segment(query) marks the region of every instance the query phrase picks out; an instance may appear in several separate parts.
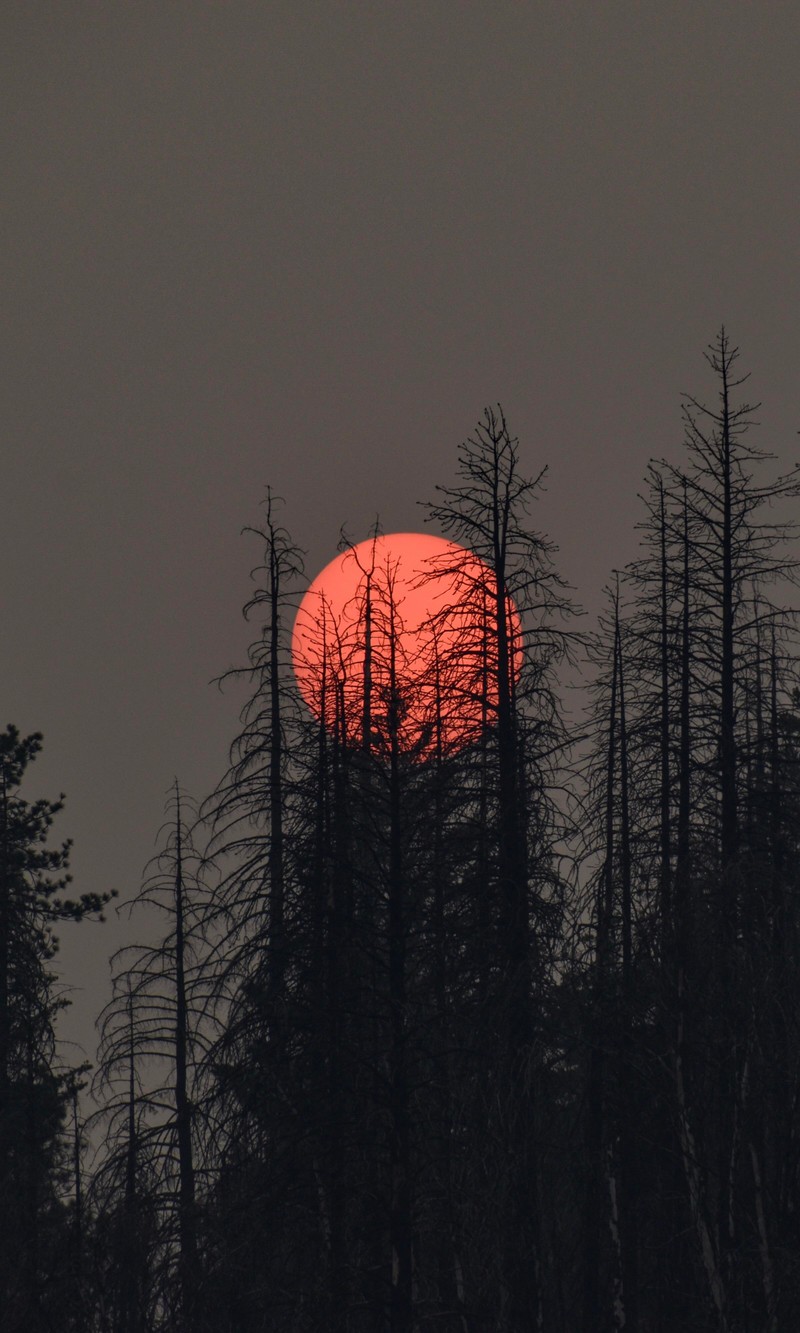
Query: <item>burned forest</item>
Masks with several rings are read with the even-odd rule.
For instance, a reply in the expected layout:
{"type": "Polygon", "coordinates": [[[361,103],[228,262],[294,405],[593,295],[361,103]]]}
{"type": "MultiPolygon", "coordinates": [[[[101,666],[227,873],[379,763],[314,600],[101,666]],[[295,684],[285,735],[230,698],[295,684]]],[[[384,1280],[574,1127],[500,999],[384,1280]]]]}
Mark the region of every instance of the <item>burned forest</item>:
{"type": "Polygon", "coordinates": [[[683,400],[683,445],[670,460],[650,459],[644,442],[636,558],[607,577],[602,612],[593,624],[559,571],[536,442],[518,442],[500,407],[487,408],[420,516],[420,528],[446,540],[417,578],[445,588],[416,638],[409,636],[406,598],[379,529],[340,548],[354,576],[348,624],[320,597],[299,688],[291,633],[310,580],[291,532],[303,524],[269,491],[248,539],[259,552],[245,615],[253,630],[249,657],[222,676],[246,701],[215,790],[189,793],[165,770],[166,806],[154,863],[120,869],[129,942],[111,958],[112,992],[98,1019],[98,1049],[77,1062],[58,1043],[57,925],[122,910],[105,895],[69,893],[69,843],[52,842],[62,802],[29,799],[30,768],[43,741],[9,726],[0,741],[0,1325],[10,1333],[668,1333],[777,1333],[800,1326],[800,686],[793,596],[799,568],[800,471],[782,469],[761,438],[739,354],[723,329],[707,351],[699,395],[683,400]]]}

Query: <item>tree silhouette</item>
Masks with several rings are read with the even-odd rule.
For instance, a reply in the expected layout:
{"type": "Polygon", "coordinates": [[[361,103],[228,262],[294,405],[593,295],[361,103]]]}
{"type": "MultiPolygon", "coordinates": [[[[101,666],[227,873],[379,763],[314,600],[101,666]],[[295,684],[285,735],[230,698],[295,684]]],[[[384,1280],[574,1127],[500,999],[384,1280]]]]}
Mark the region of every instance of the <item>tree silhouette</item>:
{"type": "Polygon", "coordinates": [[[49,968],[59,946],[53,927],[59,921],[77,921],[100,913],[112,894],[85,894],[74,900],[60,896],[72,880],[67,872],[70,842],[53,849],[47,846],[49,831],[64,802],[40,799],[30,803],[20,792],[27,769],[41,751],[42,737],[38,732],[24,738],[11,724],[0,737],[0,1302],[9,1331],[47,1328],[55,1292],[47,1274],[54,1269],[53,1250],[66,1238],[60,1234],[63,1221],[57,1203],[65,1095],[54,1068],[56,1015],[66,1002],[56,991],[56,976],[49,968]]]}
{"type": "Polygon", "coordinates": [[[417,571],[433,611],[409,636],[413,597],[376,524],[366,542],[340,544],[354,583],[344,610],[321,597],[304,639],[311,668],[293,679],[289,631],[303,585],[302,562],[268,490],[258,537],[264,551],[244,613],[256,623],[246,664],[225,674],[248,690],[228,769],[192,832],[176,785],[155,870],[137,899],[168,917],[157,943],[129,945],[116,956],[114,997],[103,1015],[96,1089],[107,1134],[87,1188],[81,1160],[80,1073],[59,1071],[51,1032],[59,1003],[47,970],[53,921],[101,907],[56,898],[67,854],[40,851],[55,806],[27,806],[16,794],[29,753],[15,732],[5,737],[0,960],[1,1123],[9,1248],[1,1262],[13,1329],[50,1327],[56,1299],[66,1327],[132,1333],[169,1329],[197,1333],[453,1333],[630,1330],[652,1333],[777,1333],[800,1319],[800,884],[800,687],[790,590],[798,571],[791,514],[800,475],[774,476],[752,433],[754,409],[739,401],[738,354],[723,329],[707,353],[718,399],[685,399],[685,454],[646,466],[638,556],[612,579],[595,634],[577,636],[552,544],[530,525],[545,475],[524,476],[523,454],[500,409],[488,409],[457,455],[457,476],[424,511],[454,546],[417,571]],[[586,717],[567,727],[558,690],[585,642],[586,717]],[[200,857],[191,844],[199,826],[208,840],[200,857]]]}
{"type": "Polygon", "coordinates": [[[209,997],[202,961],[197,959],[199,918],[204,890],[198,876],[199,861],[187,820],[194,807],[176,782],[167,805],[167,819],[161,830],[163,843],[137,896],[129,902],[129,910],[154,909],[168,920],[169,930],[156,945],[127,945],[113,956],[114,992],[100,1019],[99,1065],[95,1081],[95,1097],[103,1101],[98,1115],[106,1122],[106,1152],[94,1179],[98,1204],[113,1214],[121,1191],[125,1197],[120,1220],[125,1248],[120,1312],[121,1328],[146,1328],[159,1310],[169,1312],[171,1328],[195,1328],[200,1276],[196,1143],[201,1131],[194,1091],[195,1069],[205,1044],[203,1020],[209,997]]]}

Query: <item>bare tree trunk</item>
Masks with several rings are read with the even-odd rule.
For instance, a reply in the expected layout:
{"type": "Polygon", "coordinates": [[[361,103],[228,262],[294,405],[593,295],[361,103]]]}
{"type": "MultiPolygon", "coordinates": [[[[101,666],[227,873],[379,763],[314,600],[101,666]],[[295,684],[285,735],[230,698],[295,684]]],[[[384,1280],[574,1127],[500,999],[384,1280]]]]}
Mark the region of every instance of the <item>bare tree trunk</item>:
{"type": "Polygon", "coordinates": [[[614,798],[616,767],[618,660],[615,641],[612,656],[612,671],[606,759],[605,824],[605,853],[603,870],[596,896],[596,919],[594,993],[590,1021],[590,1054],[586,1138],[588,1176],[584,1220],[583,1333],[596,1333],[602,1325],[604,1311],[600,1296],[600,1238],[603,1213],[603,1178],[606,1177],[604,1082],[605,1074],[605,1054],[603,1044],[606,1039],[608,1002],[609,932],[613,906],[615,839],[614,798]]]}
{"type": "Polygon", "coordinates": [[[628,745],[624,667],[618,596],[615,608],[615,647],[618,659],[620,754],[620,856],[622,948],[622,1028],[620,1036],[619,1082],[620,1086],[620,1194],[624,1327],[634,1333],[638,1331],[638,1237],[637,1162],[633,1081],[633,1012],[634,996],[633,973],[631,852],[628,745]]]}
{"type": "Polygon", "coordinates": [[[198,1278],[196,1221],[195,1178],[192,1143],[192,1111],[187,1088],[188,1042],[188,1017],[185,963],[185,897],[183,875],[183,833],[180,790],[176,780],[175,863],[174,904],[175,908],[175,976],[176,998],[175,1043],[175,1095],[179,1177],[179,1233],[182,1316],[185,1326],[190,1329],[193,1324],[193,1314],[198,1278]]]}
{"type": "Polygon", "coordinates": [[[507,1239],[511,1263],[508,1275],[510,1325],[537,1329],[542,1326],[538,1183],[533,1117],[533,1084],[529,1066],[532,1039],[531,1006],[531,936],[528,911],[525,835],[522,827],[519,795],[512,636],[506,585],[509,527],[509,498],[501,477],[499,451],[503,443],[503,430],[496,423],[493,430],[492,497],[493,592],[496,623],[497,771],[499,795],[499,879],[505,1037],[510,1083],[510,1144],[512,1211],[507,1239]]]}
{"type": "Polygon", "coordinates": [[[348,858],[347,773],[343,701],[339,701],[334,736],[333,769],[333,862],[328,877],[326,911],[324,986],[327,1058],[327,1192],[329,1216],[328,1297],[328,1325],[332,1333],[346,1333],[349,1302],[346,1259],[345,1174],[343,1131],[344,1111],[342,1081],[342,995],[341,956],[342,950],[344,881],[348,858]]]}
{"type": "Polygon", "coordinates": [[[391,1142],[391,1194],[390,1209],[391,1287],[390,1326],[392,1333],[410,1333],[413,1327],[412,1218],[410,1163],[410,1124],[407,1056],[406,891],[404,879],[399,730],[401,701],[399,695],[396,655],[397,649],[396,607],[390,587],[389,624],[390,688],[389,721],[390,770],[389,777],[389,868],[388,881],[389,903],[389,996],[391,1020],[390,1078],[391,1142]]]}
{"type": "Polygon", "coordinates": [[[281,628],[280,622],[282,561],[272,517],[272,498],[268,493],[267,506],[267,525],[269,572],[269,693],[270,715],[269,786],[270,836],[268,861],[269,873],[269,915],[270,919],[269,972],[270,1019],[274,1035],[282,1033],[282,1024],[277,1016],[282,1001],[285,966],[285,883],[283,809],[283,745],[279,651],[281,628]]]}
{"type": "Polygon", "coordinates": [[[691,691],[691,641],[688,500],[684,483],[683,514],[683,555],[680,708],[677,847],[675,891],[675,984],[676,1018],[674,1058],[674,1072],[678,1126],[678,1143],[688,1194],[691,1215],[699,1244],[701,1261],[708,1285],[709,1294],[719,1319],[720,1333],[728,1333],[726,1290],[718,1254],[717,1241],[708,1215],[696,1146],[689,1116],[685,1074],[687,997],[686,992],[686,976],[692,948],[692,911],[690,897],[690,827],[692,763],[691,691]]]}
{"type": "Polygon", "coordinates": [[[451,1121],[452,1114],[449,1017],[445,907],[446,866],[444,853],[443,750],[442,683],[438,636],[434,632],[433,649],[435,716],[435,749],[431,769],[433,788],[432,925],[435,1032],[433,1055],[436,1067],[434,1076],[439,1149],[437,1171],[439,1176],[438,1221],[438,1271],[439,1301],[445,1329],[450,1327],[449,1319],[458,1320],[452,1325],[466,1332],[467,1326],[463,1310],[463,1282],[455,1224],[452,1174],[451,1121]]]}
{"type": "Polygon", "coordinates": [[[683,971],[679,963],[679,1015],[674,1066],[680,1145],[689,1196],[691,1212],[700,1247],[700,1255],[713,1305],[717,1313],[720,1333],[729,1333],[726,1288],[719,1260],[717,1244],[706,1213],[700,1175],[698,1156],[689,1118],[684,1080],[683,1055],[684,1038],[683,1025],[683,971]]]}
{"type": "Polygon", "coordinates": [[[608,1192],[608,1219],[611,1236],[613,1260],[612,1283],[612,1325],[615,1332],[627,1328],[624,1270],[624,1246],[621,1232],[617,1180],[614,1165],[612,1144],[608,1143],[606,1151],[606,1181],[608,1192]]]}
{"type": "Polygon", "coordinates": [[[528,482],[519,475],[517,443],[510,435],[502,410],[486,409],[474,437],[465,442],[460,452],[458,487],[440,489],[441,501],[426,507],[443,529],[474,551],[492,571],[487,583],[488,639],[490,792],[497,809],[491,832],[496,859],[496,875],[489,873],[497,888],[497,935],[492,939],[495,987],[490,987],[488,1031],[497,1023],[496,1053],[489,1052],[497,1085],[505,1090],[505,1105],[490,1097],[490,1131],[505,1160],[503,1219],[498,1231],[497,1278],[504,1326],[528,1330],[542,1329],[545,1316],[536,1104],[539,1084],[533,1017],[544,974],[544,960],[539,954],[539,923],[531,921],[528,813],[522,809],[518,733],[522,711],[516,696],[518,667],[513,642],[516,631],[509,595],[520,595],[520,610],[530,612],[530,629],[541,636],[541,649],[518,654],[539,673],[536,683],[530,678],[531,723],[544,722],[540,735],[558,727],[550,670],[565,645],[550,616],[567,610],[550,562],[550,545],[525,527],[523,517],[542,477],[528,482]]]}
{"type": "Polygon", "coordinates": [[[721,629],[719,752],[721,805],[721,856],[718,915],[719,945],[718,983],[719,1029],[717,1040],[718,1192],[717,1224],[722,1256],[728,1258],[733,1242],[733,1203],[730,1164],[734,1150],[734,1109],[736,1102],[736,1042],[731,1033],[738,888],[736,868],[739,835],[736,787],[737,750],[735,732],[734,674],[735,670],[732,475],[727,343],[722,335],[720,346],[720,372],[722,379],[722,436],[721,629]]]}
{"type": "Polygon", "coordinates": [[[10,1190],[10,1086],[9,1069],[10,1047],[9,947],[11,918],[11,894],[9,846],[9,794],[5,763],[0,768],[0,1211],[0,1302],[8,1304],[10,1296],[11,1273],[8,1262],[11,1218],[9,1212],[10,1190]]]}
{"type": "Polygon", "coordinates": [[[138,1135],[136,1119],[135,1045],[133,996],[129,982],[128,1001],[128,1102],[127,1109],[128,1133],[127,1137],[124,1212],[124,1238],[125,1252],[119,1257],[122,1270],[122,1281],[121,1285],[122,1307],[121,1333],[140,1333],[140,1250],[141,1242],[137,1187],[138,1151],[138,1135]]]}
{"type": "Polygon", "coordinates": [[[668,623],[669,591],[668,586],[667,530],[663,479],[659,477],[660,567],[659,609],[660,629],[659,653],[660,661],[660,830],[660,911],[662,938],[662,949],[669,953],[672,911],[671,896],[671,812],[670,736],[669,646],[668,623]]]}
{"type": "Polygon", "coordinates": [[[777,1309],[774,1270],[766,1220],[761,1166],[758,1152],[754,1141],[750,1137],[748,1144],[753,1176],[755,1199],[755,1207],[759,1241],[759,1250],[761,1262],[763,1289],[767,1322],[764,1333],[777,1333],[777,1309]]]}

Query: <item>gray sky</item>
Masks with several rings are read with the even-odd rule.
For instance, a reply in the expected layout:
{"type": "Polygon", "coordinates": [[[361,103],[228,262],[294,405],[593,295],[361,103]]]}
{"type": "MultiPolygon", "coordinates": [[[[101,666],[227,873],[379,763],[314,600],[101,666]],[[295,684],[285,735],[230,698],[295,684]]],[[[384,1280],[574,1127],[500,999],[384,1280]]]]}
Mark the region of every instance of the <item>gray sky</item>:
{"type": "MultiPolygon", "coordinates": [[[[237,700],[209,688],[208,680],[241,659],[248,635],[239,615],[257,550],[240,537],[268,483],[287,499],[286,521],[314,573],[333,555],[340,524],[361,538],[378,512],[387,531],[420,526],[415,503],[451,479],[456,448],[488,402],[502,401],[530,472],[549,464],[549,488],[536,521],[561,547],[560,567],[591,611],[610,570],[634,554],[638,487],[649,456],[680,452],[680,391],[714,392],[700,354],[724,320],[753,372],[752,395],[763,400],[760,441],[793,463],[800,415],[797,387],[800,13],[795,0],[727,3],[675,0],[316,3],[10,2],[0,18],[6,159],[3,168],[2,700],[5,720],[46,735],[29,794],[67,792],[60,833],[74,837],[76,889],[136,889],[174,775],[199,796],[216,781],[236,726],[237,700]]],[[[107,994],[108,953],[127,933],[117,924],[63,929],[62,974],[79,989],[62,1031],[93,1049],[92,1018],[107,994]]]]}

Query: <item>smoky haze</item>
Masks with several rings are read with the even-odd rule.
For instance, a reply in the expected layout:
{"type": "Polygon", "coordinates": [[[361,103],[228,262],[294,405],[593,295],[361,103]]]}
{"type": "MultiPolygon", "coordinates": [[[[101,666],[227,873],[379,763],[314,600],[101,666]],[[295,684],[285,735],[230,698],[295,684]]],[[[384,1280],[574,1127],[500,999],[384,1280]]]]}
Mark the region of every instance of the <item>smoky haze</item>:
{"type": "MultiPolygon", "coordinates": [[[[239,614],[259,547],[241,538],[268,484],[287,501],[283,515],[313,574],[333,555],[341,524],[360,539],[379,512],[385,531],[419,527],[418,501],[451,479],[456,447],[489,402],[502,402],[529,473],[549,465],[548,491],[534,519],[560,546],[559,567],[591,612],[610,570],[634,554],[639,485],[649,457],[680,452],[680,391],[715,392],[700,354],[723,320],[740,346],[762,409],[759,440],[790,465],[797,450],[798,25],[796,5],[491,3],[95,5],[75,4],[9,5],[0,21],[6,136],[4,172],[3,719],[45,734],[45,750],[32,775],[37,791],[69,798],[56,832],[74,837],[75,889],[135,891],[174,776],[201,798],[221,774],[240,699],[209,688],[209,680],[241,660],[250,635],[239,614]]],[[[131,933],[117,920],[62,930],[61,976],[76,992],[61,1031],[94,1054],[93,1018],[108,995],[108,953],[131,933]]]]}

